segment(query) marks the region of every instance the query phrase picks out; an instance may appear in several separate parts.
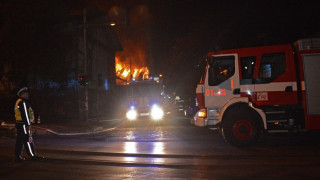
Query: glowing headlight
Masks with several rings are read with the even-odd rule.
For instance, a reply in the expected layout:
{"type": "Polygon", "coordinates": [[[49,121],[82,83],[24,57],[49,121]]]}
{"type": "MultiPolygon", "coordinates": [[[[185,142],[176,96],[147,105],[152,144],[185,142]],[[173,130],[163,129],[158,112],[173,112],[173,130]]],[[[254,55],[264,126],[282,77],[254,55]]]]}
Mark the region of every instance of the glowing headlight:
{"type": "Polygon", "coordinates": [[[207,117],[207,113],[206,109],[202,109],[197,112],[197,116],[200,118],[206,118],[207,117]]]}
{"type": "Polygon", "coordinates": [[[137,116],[137,113],[135,109],[130,109],[126,114],[127,119],[133,121],[131,120],[136,120],[137,116]]]}
{"type": "Polygon", "coordinates": [[[164,113],[162,109],[156,105],[154,105],[151,110],[151,118],[154,120],[159,120],[163,118],[164,113]]]}

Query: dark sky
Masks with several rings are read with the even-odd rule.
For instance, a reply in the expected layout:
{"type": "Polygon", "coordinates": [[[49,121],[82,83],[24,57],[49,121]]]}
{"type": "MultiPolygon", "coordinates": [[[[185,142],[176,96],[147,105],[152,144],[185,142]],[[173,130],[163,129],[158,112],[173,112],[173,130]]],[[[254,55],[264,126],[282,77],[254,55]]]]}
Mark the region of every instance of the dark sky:
{"type": "MultiPolygon", "coordinates": [[[[172,46],[176,41],[188,40],[194,42],[193,46],[198,46],[202,44],[204,50],[222,49],[244,47],[259,45],[290,43],[300,38],[314,36],[319,36],[320,24],[320,1],[307,0],[255,1],[250,0],[244,1],[223,1],[213,0],[209,1],[199,0],[149,0],[141,1],[119,0],[114,2],[115,5],[122,7],[131,14],[137,6],[142,5],[148,8],[148,24],[149,32],[144,36],[151,36],[149,44],[154,49],[153,53],[162,58],[169,56],[167,52],[173,49],[171,48],[167,49],[168,46],[172,46]],[[194,37],[194,41],[189,39],[194,37]]],[[[98,7],[105,7],[101,1],[97,1],[98,7]]]]}
{"type": "Polygon", "coordinates": [[[171,4],[163,4],[163,8],[158,8],[158,6],[151,6],[155,8],[154,15],[155,19],[163,26],[167,25],[170,29],[170,36],[167,38],[174,38],[178,36],[183,36],[194,31],[198,28],[209,29],[206,33],[210,33],[211,29],[212,34],[206,34],[209,36],[216,36],[216,39],[221,37],[217,37],[224,34],[231,35],[236,34],[240,36],[267,36],[272,34],[276,38],[283,38],[284,35],[289,41],[294,33],[298,33],[306,35],[311,35],[318,31],[319,31],[320,13],[319,9],[320,1],[287,0],[277,1],[230,1],[198,1],[186,0],[184,1],[169,1],[171,4]]]}
{"type": "Polygon", "coordinates": [[[154,33],[158,40],[151,43],[156,47],[153,56],[159,64],[161,71],[167,71],[167,76],[173,77],[172,84],[182,92],[188,90],[192,93],[198,80],[195,74],[195,66],[208,51],[223,49],[237,48],[255,46],[291,43],[301,38],[316,37],[320,37],[320,1],[287,0],[277,1],[220,1],[182,0],[180,1],[165,1],[169,3],[163,3],[158,1],[154,1],[150,5],[156,27],[154,33]]]}
{"type": "MultiPolygon", "coordinates": [[[[17,23],[32,22],[37,20],[31,19],[29,15],[42,19],[33,14],[45,11],[52,12],[54,20],[61,16],[56,15],[67,11],[67,5],[70,6],[72,13],[81,13],[84,7],[90,9],[94,5],[104,12],[109,14],[110,18],[113,18],[120,23],[117,27],[123,46],[130,44],[136,45],[145,51],[145,55],[139,57],[145,57],[146,64],[151,66],[152,74],[163,73],[176,82],[182,82],[178,86],[184,87],[188,81],[194,85],[192,79],[195,66],[208,51],[224,49],[245,47],[274,44],[291,43],[301,38],[314,37],[320,37],[320,1],[312,0],[270,0],[266,1],[254,0],[236,0],[232,1],[224,0],[111,0],[57,0],[53,1],[47,0],[20,0],[21,2],[33,4],[38,8],[29,7],[38,10],[34,12],[27,9],[21,9],[17,6],[10,7],[15,11],[25,13],[17,23]],[[62,10],[49,11],[48,5],[58,7],[62,10]]],[[[4,0],[0,2],[0,10],[4,3],[13,1],[4,0]]],[[[7,14],[2,14],[2,20],[5,20],[7,14]]],[[[32,42],[28,40],[23,42],[32,42]]],[[[16,15],[8,13],[12,16],[16,15]]]]}

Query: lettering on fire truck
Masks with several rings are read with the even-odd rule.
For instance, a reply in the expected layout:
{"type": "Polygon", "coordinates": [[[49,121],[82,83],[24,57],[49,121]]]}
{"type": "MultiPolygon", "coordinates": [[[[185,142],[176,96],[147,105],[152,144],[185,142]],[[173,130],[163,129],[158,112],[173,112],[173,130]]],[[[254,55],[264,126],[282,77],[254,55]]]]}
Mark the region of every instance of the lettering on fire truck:
{"type": "Polygon", "coordinates": [[[206,96],[225,96],[226,94],[226,90],[224,89],[220,89],[216,92],[215,93],[213,89],[206,89],[206,96]]]}

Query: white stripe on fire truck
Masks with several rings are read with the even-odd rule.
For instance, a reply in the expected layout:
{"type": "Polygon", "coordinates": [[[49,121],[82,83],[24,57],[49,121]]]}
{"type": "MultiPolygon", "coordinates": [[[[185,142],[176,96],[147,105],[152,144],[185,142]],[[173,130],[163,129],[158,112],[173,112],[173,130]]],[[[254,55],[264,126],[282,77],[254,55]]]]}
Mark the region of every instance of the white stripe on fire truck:
{"type": "MultiPolygon", "coordinates": [[[[291,86],[293,91],[297,91],[297,86],[296,82],[272,82],[274,83],[262,84],[252,84],[240,85],[240,90],[241,92],[245,92],[250,91],[250,92],[273,91],[285,91],[286,87],[291,86]]],[[[196,89],[196,93],[204,93],[203,86],[204,85],[198,85],[196,89]]],[[[305,82],[303,81],[301,81],[301,87],[304,92],[305,89],[305,82]]]]}
{"type": "Polygon", "coordinates": [[[297,86],[296,82],[272,82],[274,83],[262,84],[255,84],[254,86],[254,90],[255,92],[268,91],[285,91],[286,87],[292,86],[292,90],[295,91],[297,91],[297,86]]]}

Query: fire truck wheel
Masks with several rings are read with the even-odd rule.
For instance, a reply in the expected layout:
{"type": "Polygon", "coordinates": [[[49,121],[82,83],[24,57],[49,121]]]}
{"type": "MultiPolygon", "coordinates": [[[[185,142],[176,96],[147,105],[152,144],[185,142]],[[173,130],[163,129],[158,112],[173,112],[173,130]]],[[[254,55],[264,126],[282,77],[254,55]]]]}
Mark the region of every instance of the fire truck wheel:
{"type": "Polygon", "coordinates": [[[260,135],[261,128],[259,118],[256,114],[256,113],[248,111],[248,110],[243,108],[239,108],[239,109],[229,112],[223,121],[221,129],[222,135],[226,141],[232,145],[239,147],[247,147],[252,145],[256,143],[260,135]]]}

